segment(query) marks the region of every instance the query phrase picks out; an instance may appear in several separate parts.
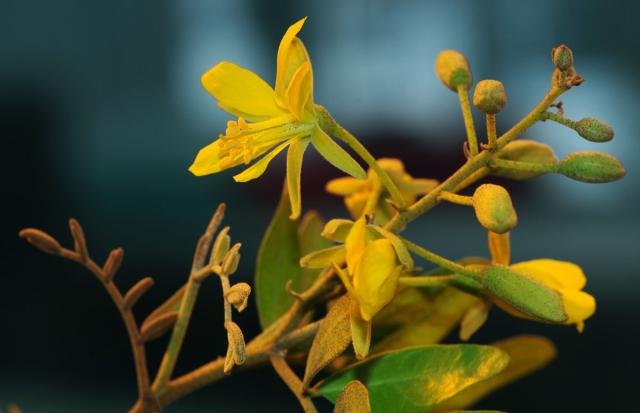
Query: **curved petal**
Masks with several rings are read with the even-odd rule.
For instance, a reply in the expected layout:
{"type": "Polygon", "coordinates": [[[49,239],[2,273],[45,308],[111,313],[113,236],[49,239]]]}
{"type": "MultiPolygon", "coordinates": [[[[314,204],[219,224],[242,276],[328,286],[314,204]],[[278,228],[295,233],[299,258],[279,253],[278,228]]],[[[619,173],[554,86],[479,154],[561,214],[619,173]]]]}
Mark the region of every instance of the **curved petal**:
{"type": "Polygon", "coordinates": [[[221,62],[204,74],[201,78],[201,82],[204,88],[217,99],[221,108],[239,117],[241,116],[251,121],[257,121],[282,115],[284,112],[276,104],[274,91],[267,83],[254,73],[230,62],[221,62]]]}
{"type": "Polygon", "coordinates": [[[230,164],[223,169],[220,165],[221,160],[220,153],[220,140],[218,139],[200,150],[191,166],[189,167],[189,171],[196,176],[201,176],[219,172],[226,169],[237,165],[230,164]]]}
{"type": "Polygon", "coordinates": [[[566,324],[577,324],[579,330],[582,331],[584,321],[595,313],[596,305],[595,298],[589,294],[581,291],[567,290],[563,290],[561,294],[565,309],[568,318],[566,324]]]}
{"type": "Polygon", "coordinates": [[[579,266],[570,262],[561,261],[550,259],[537,259],[518,263],[510,266],[515,270],[526,274],[545,284],[557,289],[562,289],[579,290],[583,288],[586,283],[586,278],[583,272],[579,266]]]}
{"type": "Polygon", "coordinates": [[[367,175],[363,168],[343,149],[319,127],[316,127],[311,137],[313,145],[324,158],[333,165],[344,172],[358,179],[366,179],[367,175]]]}
{"type": "Polygon", "coordinates": [[[233,177],[236,182],[246,182],[257,178],[261,176],[265,171],[269,164],[285,147],[289,145],[289,141],[281,144],[275,148],[269,153],[262,158],[251,166],[233,177]]]}
{"type": "Polygon", "coordinates": [[[341,177],[332,180],[327,183],[325,187],[325,190],[330,193],[335,195],[344,196],[350,195],[363,190],[369,185],[367,180],[352,178],[354,177],[341,177]]]}
{"type": "Polygon", "coordinates": [[[365,249],[367,237],[366,234],[366,221],[364,217],[362,217],[356,221],[351,228],[345,240],[346,256],[347,267],[351,276],[356,273],[356,268],[365,249]]]}
{"type": "Polygon", "coordinates": [[[310,61],[308,54],[301,40],[296,37],[299,32],[306,21],[306,17],[291,25],[281,40],[278,50],[277,61],[277,69],[275,87],[276,96],[282,106],[286,106],[287,99],[286,94],[290,81],[293,75],[303,63],[310,61]]]}
{"type": "Polygon", "coordinates": [[[309,139],[305,139],[295,138],[291,143],[288,151],[287,160],[287,182],[292,212],[289,219],[296,219],[300,216],[301,208],[301,189],[300,185],[302,162],[304,152],[309,143],[309,139]]]}
{"type": "Polygon", "coordinates": [[[372,317],[394,298],[398,278],[401,268],[398,264],[395,251],[391,243],[388,239],[379,239],[368,244],[362,256],[361,261],[354,276],[353,285],[360,302],[361,316],[366,320],[371,320],[372,317]]]}
{"type": "Polygon", "coordinates": [[[310,122],[314,119],[313,98],[313,80],[310,62],[305,62],[298,68],[292,77],[286,92],[288,104],[287,107],[297,120],[310,122]]]}
{"type": "Polygon", "coordinates": [[[406,191],[411,193],[415,195],[422,195],[428,193],[436,187],[440,183],[434,179],[414,178],[410,178],[405,180],[398,184],[398,188],[402,191],[406,191]]]}

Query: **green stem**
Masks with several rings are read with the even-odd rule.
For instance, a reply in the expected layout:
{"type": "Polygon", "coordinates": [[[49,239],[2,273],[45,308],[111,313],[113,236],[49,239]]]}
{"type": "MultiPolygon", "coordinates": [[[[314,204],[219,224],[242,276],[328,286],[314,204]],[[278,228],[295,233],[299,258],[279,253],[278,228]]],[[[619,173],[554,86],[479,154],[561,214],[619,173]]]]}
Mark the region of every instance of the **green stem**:
{"type": "Polygon", "coordinates": [[[421,257],[441,267],[449,270],[457,274],[461,274],[469,277],[478,281],[481,276],[480,272],[467,268],[455,262],[434,253],[404,238],[401,238],[409,250],[421,257]]]}
{"type": "Polygon", "coordinates": [[[185,292],[178,312],[178,316],[168,345],[152,387],[154,394],[159,393],[167,384],[175,368],[177,358],[183,343],[200,287],[200,283],[194,281],[191,276],[186,285],[185,292]]]}
{"type": "MultiPolygon", "coordinates": [[[[411,222],[435,206],[439,203],[439,195],[444,191],[454,192],[465,186],[472,183],[467,179],[477,171],[487,166],[492,154],[490,151],[484,150],[477,155],[472,157],[461,167],[447,179],[404,211],[397,214],[385,226],[385,228],[394,231],[398,231],[405,227],[407,223],[411,222]]],[[[516,139],[539,119],[540,114],[547,110],[550,105],[567,89],[554,86],[536,107],[526,116],[519,122],[501,136],[497,141],[496,151],[500,149],[510,142],[516,139]]],[[[484,174],[478,174],[478,178],[484,174]]]]}
{"type": "Polygon", "coordinates": [[[319,105],[314,105],[318,115],[319,123],[323,130],[338,138],[344,142],[357,153],[378,176],[382,184],[387,190],[392,198],[399,208],[405,208],[406,204],[399,190],[386,172],[382,169],[368,150],[361,144],[359,140],[339,124],[337,122],[323,106],[319,105]]]}
{"type": "Polygon", "coordinates": [[[500,159],[494,159],[489,162],[490,167],[494,168],[507,169],[530,172],[550,173],[554,173],[558,171],[558,164],[543,164],[537,163],[516,161],[500,159]]]}
{"type": "Polygon", "coordinates": [[[490,150],[496,147],[497,141],[496,118],[495,114],[486,114],[486,123],[488,142],[488,146],[490,150]]]}
{"type": "Polygon", "coordinates": [[[572,129],[575,129],[577,122],[574,121],[559,114],[551,112],[546,112],[546,111],[540,114],[540,120],[545,121],[550,120],[563,125],[572,129]]]}
{"type": "Polygon", "coordinates": [[[456,278],[456,275],[444,275],[442,276],[427,276],[405,277],[400,277],[398,281],[402,285],[413,287],[437,287],[446,286],[450,284],[448,283],[456,278]]]}
{"type": "Polygon", "coordinates": [[[475,128],[471,111],[471,108],[468,94],[468,90],[464,85],[459,85],[457,91],[460,102],[461,109],[466,130],[470,155],[473,156],[477,155],[479,150],[478,147],[478,143],[475,128]]]}

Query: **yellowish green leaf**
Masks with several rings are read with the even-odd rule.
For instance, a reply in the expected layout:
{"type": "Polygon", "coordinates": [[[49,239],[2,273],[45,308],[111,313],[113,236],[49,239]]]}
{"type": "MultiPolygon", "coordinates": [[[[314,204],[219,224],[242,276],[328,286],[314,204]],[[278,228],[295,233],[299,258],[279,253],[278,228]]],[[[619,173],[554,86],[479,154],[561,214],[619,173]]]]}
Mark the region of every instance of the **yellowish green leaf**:
{"type": "Polygon", "coordinates": [[[335,403],[346,384],[354,380],[360,380],[368,390],[373,413],[397,412],[410,413],[421,413],[431,410],[444,400],[448,399],[477,382],[488,379],[502,371],[509,363],[509,356],[503,351],[495,347],[474,345],[454,345],[440,346],[436,345],[419,347],[385,353],[372,357],[348,367],[323,381],[316,388],[315,394],[321,395],[335,403]]]}
{"type": "Polygon", "coordinates": [[[490,393],[546,366],[557,354],[556,348],[551,341],[543,337],[531,335],[521,335],[512,337],[492,344],[501,349],[509,355],[510,363],[501,373],[483,381],[476,383],[439,406],[433,413],[442,413],[457,409],[463,409],[471,406],[490,393]]]}

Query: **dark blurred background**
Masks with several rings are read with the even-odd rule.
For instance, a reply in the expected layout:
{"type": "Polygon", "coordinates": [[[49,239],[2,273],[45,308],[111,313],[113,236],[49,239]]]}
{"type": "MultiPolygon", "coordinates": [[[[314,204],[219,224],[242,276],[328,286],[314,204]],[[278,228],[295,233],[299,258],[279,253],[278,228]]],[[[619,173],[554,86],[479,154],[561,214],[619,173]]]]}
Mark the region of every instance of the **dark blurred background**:
{"type": "MultiPolygon", "coordinates": [[[[469,56],[475,79],[494,78],[504,81],[510,102],[498,119],[499,132],[520,119],[546,92],[551,74],[550,48],[564,42],[574,49],[577,69],[587,82],[562,97],[568,117],[596,116],[615,126],[616,138],[604,146],[582,141],[575,133],[551,122],[534,126],[526,135],[552,145],[560,157],[579,149],[611,152],[625,163],[628,174],[624,180],[608,185],[586,185],[553,175],[522,184],[509,184],[521,222],[513,234],[513,261],[547,257],[579,262],[589,278],[587,290],[598,298],[598,310],[581,336],[573,328],[540,325],[513,319],[496,310],[474,341],[489,342],[517,333],[535,332],[553,338],[561,355],[548,368],[484,400],[479,407],[515,412],[630,411],[636,400],[638,370],[637,341],[639,276],[640,182],[634,157],[640,155],[638,100],[640,53],[639,5],[633,2],[509,1],[257,1],[32,1],[2,0],[0,12],[0,129],[4,146],[2,166],[3,187],[0,365],[0,409],[14,401],[26,412],[122,412],[134,401],[136,391],[128,341],[118,315],[98,283],[79,266],[38,252],[16,237],[20,227],[37,226],[68,242],[67,217],[76,217],[83,223],[95,258],[105,256],[111,247],[122,246],[128,251],[117,281],[125,289],[142,276],[153,275],[157,284],[136,308],[141,318],[184,282],[195,243],[217,203],[226,201],[233,238],[243,242],[243,258],[238,279],[252,280],[258,243],[276,204],[284,169],[280,158],[261,179],[241,186],[233,183],[230,172],[196,179],[186,171],[198,150],[222,132],[228,117],[200,86],[199,75],[223,59],[236,62],[273,83],[277,45],[287,26],[303,16],[310,16],[301,34],[314,62],[316,101],[324,105],[377,156],[401,156],[413,176],[445,178],[461,163],[464,131],[456,96],[441,85],[432,64],[440,49],[455,48],[469,56]]],[[[271,371],[267,369],[236,376],[200,391],[165,409],[169,412],[244,411],[297,411],[297,402],[271,371]]],[[[450,258],[487,253],[485,235],[467,208],[449,206],[438,208],[412,225],[407,236],[450,258]]],[[[211,281],[203,288],[178,369],[182,373],[225,352],[219,285],[211,281]]],[[[341,200],[323,193],[324,182],[340,174],[310,150],[304,165],[303,207],[320,209],[325,217],[346,216],[341,200]]],[[[259,332],[254,305],[237,318],[249,337],[259,332]]],[[[165,341],[150,344],[151,365],[158,363],[165,341]]]]}

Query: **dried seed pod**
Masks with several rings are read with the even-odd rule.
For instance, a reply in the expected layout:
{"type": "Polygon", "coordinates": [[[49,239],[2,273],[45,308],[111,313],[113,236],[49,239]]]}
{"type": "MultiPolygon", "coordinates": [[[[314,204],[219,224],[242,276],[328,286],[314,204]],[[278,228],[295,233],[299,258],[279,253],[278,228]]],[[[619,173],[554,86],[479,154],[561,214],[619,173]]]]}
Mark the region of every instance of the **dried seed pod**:
{"type": "Polygon", "coordinates": [[[46,253],[57,255],[63,250],[59,242],[48,234],[38,229],[31,228],[27,228],[19,231],[19,237],[23,238],[32,245],[42,251],[46,253]]]}
{"type": "Polygon", "coordinates": [[[141,329],[140,336],[140,341],[143,343],[153,340],[160,337],[168,331],[173,328],[178,318],[179,314],[178,312],[170,312],[160,316],[147,324],[141,329]]]}
{"type": "Polygon", "coordinates": [[[517,225],[517,215],[512,203],[510,196],[507,190],[501,186],[490,184],[483,184],[476,189],[473,196],[473,205],[477,218],[481,225],[490,231],[502,234],[509,231],[517,225]]]}
{"type": "Polygon", "coordinates": [[[614,136],[613,128],[605,122],[594,118],[584,118],[576,123],[575,128],[579,135],[585,139],[594,142],[606,142],[611,140],[614,136]]]}
{"type": "Polygon", "coordinates": [[[507,102],[507,96],[502,82],[495,80],[482,80],[476,85],[473,96],[473,102],[474,106],[484,113],[487,114],[494,114],[498,113],[503,109],[507,102]]]}
{"type": "Polygon", "coordinates": [[[248,303],[248,298],[251,292],[251,288],[249,284],[242,282],[234,285],[229,288],[225,295],[226,300],[235,307],[238,312],[242,312],[246,307],[248,303]]]}
{"type": "Polygon", "coordinates": [[[75,244],[75,249],[78,254],[83,261],[88,258],[88,252],[85,235],[83,230],[81,226],[77,220],[72,217],[69,221],[69,225],[75,244]]]}
{"type": "Polygon", "coordinates": [[[137,302],[154,284],[154,280],[150,277],[146,277],[134,285],[126,294],[123,300],[123,307],[126,309],[131,309],[137,302]]]}
{"type": "Polygon", "coordinates": [[[240,328],[236,323],[232,321],[225,322],[225,328],[227,331],[227,336],[229,345],[232,350],[231,356],[233,357],[234,364],[238,365],[242,365],[246,360],[246,354],[244,337],[242,332],[240,328]]]}
{"type": "Polygon", "coordinates": [[[472,83],[472,74],[467,60],[463,54],[455,50],[446,50],[441,52],[437,57],[435,65],[436,72],[441,81],[450,89],[455,92],[457,91],[459,86],[469,89],[472,83]]]}
{"type": "Polygon", "coordinates": [[[105,276],[105,282],[112,282],[113,278],[117,272],[122,262],[124,252],[123,248],[116,248],[110,252],[109,256],[106,261],[103,267],[103,272],[105,276]]]}
{"type": "Polygon", "coordinates": [[[590,183],[603,183],[615,181],[623,177],[626,173],[624,167],[619,160],[609,154],[598,152],[577,152],[569,155],[559,163],[558,172],[568,177],[578,181],[590,183]]]}

